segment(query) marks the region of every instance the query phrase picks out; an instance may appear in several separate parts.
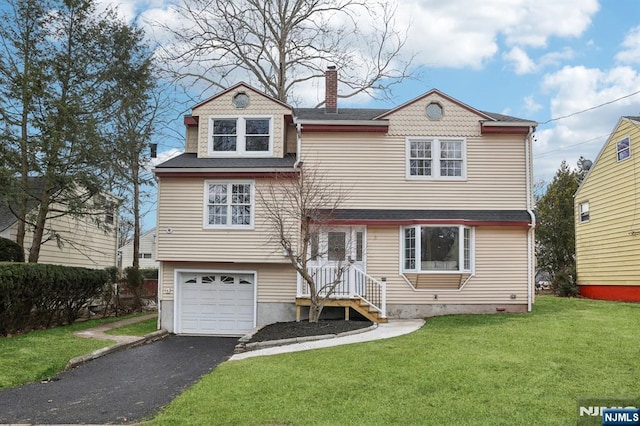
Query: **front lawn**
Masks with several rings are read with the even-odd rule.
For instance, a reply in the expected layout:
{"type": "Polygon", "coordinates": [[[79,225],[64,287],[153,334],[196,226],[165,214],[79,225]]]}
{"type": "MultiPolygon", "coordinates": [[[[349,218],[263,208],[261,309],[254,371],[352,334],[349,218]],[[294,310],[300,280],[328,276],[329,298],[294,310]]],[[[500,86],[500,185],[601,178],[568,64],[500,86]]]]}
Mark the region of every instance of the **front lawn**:
{"type": "Polygon", "coordinates": [[[640,305],[543,296],[539,298],[531,314],[467,315],[430,318],[422,329],[409,335],[367,343],[229,362],[224,363],[168,406],[150,423],[161,425],[239,424],[246,425],[285,424],[308,425],[380,424],[487,425],[549,425],[576,424],[577,399],[581,397],[637,397],[640,393],[640,305]]]}
{"type": "Polygon", "coordinates": [[[0,389],[7,388],[34,381],[52,377],[64,369],[70,359],[116,343],[112,341],[83,338],[74,336],[74,332],[94,327],[107,322],[118,321],[128,317],[118,317],[76,323],[72,325],[37,331],[8,338],[0,337],[0,389]]]}
{"type": "Polygon", "coordinates": [[[157,330],[157,318],[152,318],[147,320],[112,329],[105,332],[106,334],[113,335],[136,336],[144,336],[157,330]]]}

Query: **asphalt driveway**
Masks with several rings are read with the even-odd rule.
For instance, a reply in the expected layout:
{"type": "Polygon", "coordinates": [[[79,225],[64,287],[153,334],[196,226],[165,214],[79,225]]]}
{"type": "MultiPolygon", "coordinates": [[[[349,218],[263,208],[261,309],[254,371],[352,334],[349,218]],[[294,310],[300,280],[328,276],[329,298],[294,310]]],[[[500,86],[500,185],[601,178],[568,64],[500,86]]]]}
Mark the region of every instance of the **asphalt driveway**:
{"type": "Polygon", "coordinates": [[[64,372],[47,383],[34,383],[15,388],[0,391],[0,423],[55,424],[97,424],[135,422],[151,416],[198,380],[232,355],[238,338],[170,336],[162,340],[111,354],[64,372]]]}

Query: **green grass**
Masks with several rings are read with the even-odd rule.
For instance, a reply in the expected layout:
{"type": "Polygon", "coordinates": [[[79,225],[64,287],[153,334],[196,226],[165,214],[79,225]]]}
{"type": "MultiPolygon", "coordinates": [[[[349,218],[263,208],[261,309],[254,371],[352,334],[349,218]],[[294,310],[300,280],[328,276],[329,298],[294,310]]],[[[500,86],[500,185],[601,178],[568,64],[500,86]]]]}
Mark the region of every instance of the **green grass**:
{"type": "Polygon", "coordinates": [[[144,321],[120,327],[109,330],[104,333],[112,335],[139,336],[143,336],[147,334],[151,333],[157,330],[157,318],[153,318],[144,321]]]}
{"type": "Polygon", "coordinates": [[[82,338],[73,336],[74,332],[94,327],[104,323],[122,320],[127,317],[120,317],[88,321],[51,329],[35,331],[27,334],[10,337],[0,337],[0,389],[12,387],[34,381],[52,377],[62,371],[70,359],[90,352],[94,350],[113,345],[113,341],[82,338]]]}
{"type": "Polygon", "coordinates": [[[546,296],[538,299],[533,314],[466,315],[430,318],[422,329],[409,335],[367,343],[229,362],[224,363],[168,406],[150,423],[156,425],[213,425],[217,424],[262,425],[290,424],[301,425],[424,425],[572,425],[576,424],[577,399],[586,396],[628,397],[640,395],[640,305],[575,299],[562,299],[546,296]]]}

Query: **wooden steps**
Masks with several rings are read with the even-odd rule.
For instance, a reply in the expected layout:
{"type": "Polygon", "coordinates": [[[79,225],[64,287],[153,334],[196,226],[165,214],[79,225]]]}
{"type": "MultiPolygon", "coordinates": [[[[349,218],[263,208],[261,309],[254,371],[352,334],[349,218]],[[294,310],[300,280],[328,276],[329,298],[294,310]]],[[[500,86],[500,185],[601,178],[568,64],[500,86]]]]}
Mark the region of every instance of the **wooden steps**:
{"type": "MultiPolygon", "coordinates": [[[[353,309],[369,320],[376,323],[387,323],[388,319],[384,317],[367,302],[365,300],[358,298],[352,299],[330,299],[325,303],[325,307],[345,307],[345,320],[349,320],[349,310],[353,309]]],[[[309,298],[296,297],[296,318],[299,322],[301,316],[300,307],[305,306],[310,306],[311,302],[309,298]]]]}

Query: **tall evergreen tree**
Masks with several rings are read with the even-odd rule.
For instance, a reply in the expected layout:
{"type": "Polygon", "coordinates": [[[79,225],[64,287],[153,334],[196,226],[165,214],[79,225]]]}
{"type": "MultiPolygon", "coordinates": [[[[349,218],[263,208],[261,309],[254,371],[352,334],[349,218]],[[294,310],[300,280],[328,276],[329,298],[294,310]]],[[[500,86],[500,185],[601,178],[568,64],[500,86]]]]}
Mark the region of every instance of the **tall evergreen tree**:
{"type": "Polygon", "coordinates": [[[538,268],[550,272],[555,278],[561,274],[569,280],[575,283],[575,235],[574,212],[574,195],[586,173],[582,166],[584,160],[581,156],[577,169],[571,169],[564,160],[547,188],[546,193],[537,201],[536,210],[540,224],[536,231],[536,252],[538,268]]]}

